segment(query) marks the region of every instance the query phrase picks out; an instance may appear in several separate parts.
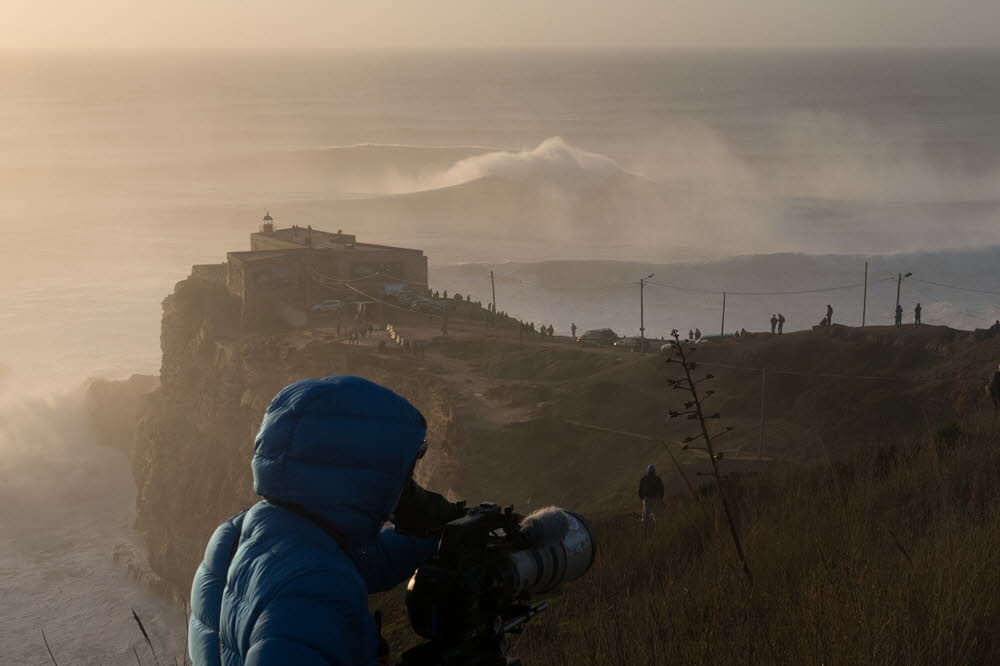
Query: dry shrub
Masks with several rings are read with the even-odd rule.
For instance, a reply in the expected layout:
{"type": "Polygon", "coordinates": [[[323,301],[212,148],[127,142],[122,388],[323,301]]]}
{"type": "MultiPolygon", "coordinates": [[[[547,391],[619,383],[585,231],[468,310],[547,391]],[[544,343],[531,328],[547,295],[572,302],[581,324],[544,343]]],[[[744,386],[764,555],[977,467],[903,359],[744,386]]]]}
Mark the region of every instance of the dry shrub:
{"type": "Polygon", "coordinates": [[[652,530],[627,516],[594,521],[600,544],[599,559],[588,576],[570,585],[522,636],[515,638],[513,653],[529,664],[716,664],[739,663],[821,664],[961,664],[1000,663],[1000,576],[997,559],[1000,554],[1000,451],[996,446],[998,431],[992,414],[973,414],[962,423],[904,441],[873,442],[848,461],[810,470],[775,469],[767,478],[743,479],[733,488],[740,529],[755,580],[752,586],[744,579],[715,496],[675,498],[652,530]]]}

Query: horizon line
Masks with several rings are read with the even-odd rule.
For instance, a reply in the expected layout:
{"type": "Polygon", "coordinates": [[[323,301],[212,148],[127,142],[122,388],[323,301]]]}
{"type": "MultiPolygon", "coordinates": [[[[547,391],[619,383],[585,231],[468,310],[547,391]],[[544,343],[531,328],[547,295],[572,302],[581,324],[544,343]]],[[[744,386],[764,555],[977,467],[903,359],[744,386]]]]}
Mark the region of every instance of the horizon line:
{"type": "Polygon", "coordinates": [[[713,45],[575,45],[459,45],[444,46],[428,45],[378,46],[195,46],[188,45],[166,46],[102,46],[92,45],[70,46],[0,46],[0,53],[76,53],[83,52],[106,53],[174,53],[178,52],[201,53],[286,53],[429,52],[576,52],[744,52],[748,51],[767,52],[843,52],[848,51],[871,52],[987,52],[1000,51],[1000,44],[982,45],[955,44],[926,45],[884,44],[880,45],[862,44],[713,45]]]}

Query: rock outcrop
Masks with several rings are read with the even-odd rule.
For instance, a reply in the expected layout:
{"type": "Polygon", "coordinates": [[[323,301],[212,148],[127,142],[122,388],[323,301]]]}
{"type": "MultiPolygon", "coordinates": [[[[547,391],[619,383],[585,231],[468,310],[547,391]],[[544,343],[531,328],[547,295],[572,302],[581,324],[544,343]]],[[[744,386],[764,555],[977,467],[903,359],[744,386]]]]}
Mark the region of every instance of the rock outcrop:
{"type": "Polygon", "coordinates": [[[452,437],[452,396],[447,386],[419,372],[413,360],[400,354],[376,354],[370,349],[341,344],[307,332],[242,335],[238,329],[238,305],[220,287],[190,279],[179,284],[163,303],[161,388],[149,396],[139,424],[132,464],[137,483],[137,528],[147,543],[151,568],[182,589],[186,588],[212,531],[222,520],[257,501],[252,489],[251,458],[253,441],[265,409],[280,388],[302,378],[341,374],[361,374],[406,395],[424,414],[430,425],[429,437],[436,444],[421,466],[425,483],[449,464],[447,446],[452,437]]]}

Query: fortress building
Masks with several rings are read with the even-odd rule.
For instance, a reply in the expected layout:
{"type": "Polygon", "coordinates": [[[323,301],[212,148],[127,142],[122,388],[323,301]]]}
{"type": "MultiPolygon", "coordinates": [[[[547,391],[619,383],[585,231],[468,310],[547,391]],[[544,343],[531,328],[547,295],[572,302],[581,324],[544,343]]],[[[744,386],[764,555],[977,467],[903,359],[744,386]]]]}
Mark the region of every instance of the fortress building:
{"type": "Polygon", "coordinates": [[[339,301],[343,303],[343,312],[352,315],[367,303],[377,303],[381,297],[405,291],[426,292],[428,277],[428,261],[421,250],[358,242],[354,234],[332,233],[298,225],[278,230],[269,212],[263,219],[259,231],[250,234],[250,251],[228,252],[226,264],[194,265],[191,276],[224,285],[229,293],[240,299],[243,325],[251,327],[276,320],[295,326],[307,325],[310,311],[323,304],[339,301]]]}

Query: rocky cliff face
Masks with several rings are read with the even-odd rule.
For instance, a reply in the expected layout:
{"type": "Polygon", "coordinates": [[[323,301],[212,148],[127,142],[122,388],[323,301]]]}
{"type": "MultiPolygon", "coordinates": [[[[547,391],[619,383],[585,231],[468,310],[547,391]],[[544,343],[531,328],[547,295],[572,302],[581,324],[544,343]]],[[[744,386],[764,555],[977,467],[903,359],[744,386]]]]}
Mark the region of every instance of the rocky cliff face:
{"type": "Polygon", "coordinates": [[[426,483],[448,473],[448,443],[453,437],[453,397],[446,385],[420,373],[409,357],[376,354],[306,333],[242,335],[237,331],[238,305],[221,288],[194,280],[185,280],[163,302],[161,387],[148,397],[140,422],[132,461],[138,489],[136,526],[147,542],[152,569],[185,591],[212,531],[223,519],[255,503],[250,465],[254,438],[269,401],[285,384],[304,378],[340,374],[360,374],[387,386],[408,397],[424,414],[430,425],[429,438],[438,443],[422,464],[426,483]]]}

